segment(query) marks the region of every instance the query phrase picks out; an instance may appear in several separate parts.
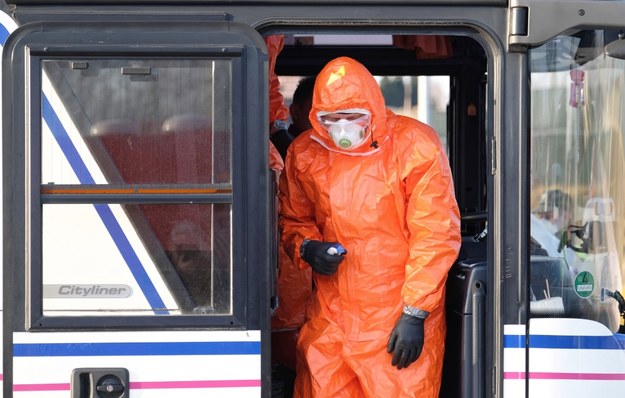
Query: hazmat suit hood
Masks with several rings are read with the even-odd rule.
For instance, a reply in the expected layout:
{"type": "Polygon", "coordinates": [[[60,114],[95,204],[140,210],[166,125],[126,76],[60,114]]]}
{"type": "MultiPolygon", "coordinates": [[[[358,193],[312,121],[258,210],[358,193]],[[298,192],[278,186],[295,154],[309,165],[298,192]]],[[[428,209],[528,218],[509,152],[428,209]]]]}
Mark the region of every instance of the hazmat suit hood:
{"type": "Polygon", "coordinates": [[[309,119],[314,130],[311,137],[329,150],[357,156],[370,154],[376,152],[387,139],[385,102],[381,91],[376,81],[369,71],[360,62],[348,57],[340,57],[329,62],[318,75],[315,84],[309,119]],[[366,143],[354,149],[344,149],[336,146],[326,129],[321,124],[318,118],[318,112],[335,112],[343,110],[366,110],[371,114],[370,124],[367,131],[366,143]]]}

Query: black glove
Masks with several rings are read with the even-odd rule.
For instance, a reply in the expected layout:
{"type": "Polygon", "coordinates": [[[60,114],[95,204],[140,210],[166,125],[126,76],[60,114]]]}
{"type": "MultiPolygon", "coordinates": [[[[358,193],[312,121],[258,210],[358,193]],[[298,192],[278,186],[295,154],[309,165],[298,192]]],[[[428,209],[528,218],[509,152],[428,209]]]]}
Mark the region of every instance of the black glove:
{"type": "Polygon", "coordinates": [[[415,361],[421,354],[424,342],[424,319],[415,317],[407,314],[402,314],[391,333],[389,338],[387,352],[392,353],[392,365],[400,369],[405,368],[415,361]]]}
{"type": "Polygon", "coordinates": [[[316,272],[323,275],[333,275],[337,270],[339,264],[344,260],[344,255],[337,255],[329,254],[328,251],[331,247],[336,247],[337,242],[324,242],[316,240],[306,240],[302,245],[301,256],[313,269],[316,272]]]}

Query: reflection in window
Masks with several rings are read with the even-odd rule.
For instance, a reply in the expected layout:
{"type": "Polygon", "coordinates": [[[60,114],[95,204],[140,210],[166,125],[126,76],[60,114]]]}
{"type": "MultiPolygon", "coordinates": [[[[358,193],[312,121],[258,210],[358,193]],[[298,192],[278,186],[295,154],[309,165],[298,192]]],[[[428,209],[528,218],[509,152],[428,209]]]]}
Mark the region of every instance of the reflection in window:
{"type": "MultiPolygon", "coordinates": [[[[230,119],[230,70],[228,61],[200,60],[98,60],[84,61],[48,60],[43,62],[44,68],[71,121],[62,119],[62,125],[78,151],[86,150],[90,153],[80,156],[98,183],[230,183],[231,124],[230,119]],[[102,182],[96,178],[103,173],[102,182]]],[[[42,161],[42,183],[73,184],[72,173],[61,173],[68,148],[61,147],[62,152],[56,151],[56,141],[48,141],[43,136],[42,161]]],[[[58,132],[52,131],[52,136],[58,139],[58,132]]]]}
{"type": "Polygon", "coordinates": [[[43,257],[44,315],[84,315],[84,311],[97,312],[101,315],[172,313],[196,313],[227,314],[231,312],[231,286],[230,205],[124,205],[57,204],[43,206],[43,257]]]}
{"type": "MultiPolygon", "coordinates": [[[[535,308],[552,305],[551,315],[586,318],[601,322],[613,331],[618,330],[620,318],[614,292],[623,290],[621,265],[624,259],[625,235],[625,186],[622,181],[625,174],[625,111],[622,105],[625,99],[625,61],[603,55],[604,36],[602,31],[582,31],[572,36],[561,36],[531,51],[531,192],[532,196],[531,232],[534,254],[551,258],[550,269],[563,277],[544,277],[546,261],[534,261],[531,268],[532,286],[530,297],[535,308]],[[558,292],[553,293],[553,283],[559,283],[558,292]]],[[[533,311],[533,315],[544,315],[533,311]]]]}
{"type": "Polygon", "coordinates": [[[231,242],[232,180],[231,73],[229,60],[192,59],[80,59],[80,60],[43,60],[42,132],[41,143],[41,193],[47,196],[42,209],[43,315],[103,315],[232,314],[232,265],[231,242]],[[73,199],[68,203],[63,200],[69,194],[73,199]]]}

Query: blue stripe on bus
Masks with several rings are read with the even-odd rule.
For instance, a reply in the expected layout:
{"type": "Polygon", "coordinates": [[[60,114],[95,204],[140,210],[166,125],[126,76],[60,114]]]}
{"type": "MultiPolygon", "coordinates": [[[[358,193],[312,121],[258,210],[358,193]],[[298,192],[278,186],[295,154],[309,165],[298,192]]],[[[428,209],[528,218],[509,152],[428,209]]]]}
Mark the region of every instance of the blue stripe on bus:
{"type": "Polygon", "coordinates": [[[260,342],[153,342],[113,343],[55,343],[33,344],[13,344],[13,357],[48,357],[71,356],[139,356],[172,355],[260,355],[260,342]]]}
{"type": "MultiPolygon", "coordinates": [[[[603,349],[622,350],[623,348],[617,339],[613,336],[574,336],[552,335],[529,335],[529,348],[569,349],[603,349]]],[[[504,348],[526,348],[526,335],[504,335],[504,348]]]]}
{"type": "Polygon", "coordinates": [[[140,288],[148,301],[155,314],[160,315],[166,315],[170,313],[165,309],[165,305],[158,293],[150,278],[147,274],[141,262],[121,228],[109,206],[102,204],[94,204],[95,208],[114,241],[140,288]]]}
{"type": "Polygon", "coordinates": [[[52,107],[46,96],[42,93],[42,108],[43,117],[64,154],[78,178],[81,184],[95,184],[95,181],[86,166],[68,134],[52,107]]]}
{"type": "MultiPolygon", "coordinates": [[[[93,205],[127,264],[132,274],[155,314],[169,314],[162,300],[140,261],[138,257],[108,205],[93,205]]],[[[42,111],[44,119],[79,180],[81,184],[95,184],[94,180],[64,127],[52,107],[46,96],[42,92],[42,111]]]]}
{"type": "Polygon", "coordinates": [[[0,24],[0,45],[4,46],[5,43],[10,33],[6,27],[4,25],[0,24]]]}

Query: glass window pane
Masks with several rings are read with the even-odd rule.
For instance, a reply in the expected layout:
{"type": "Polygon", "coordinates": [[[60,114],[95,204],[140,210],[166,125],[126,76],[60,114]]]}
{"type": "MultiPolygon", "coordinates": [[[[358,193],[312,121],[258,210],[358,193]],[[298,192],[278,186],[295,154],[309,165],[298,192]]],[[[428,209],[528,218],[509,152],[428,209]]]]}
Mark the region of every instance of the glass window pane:
{"type": "Polygon", "coordinates": [[[431,126],[436,130],[444,147],[448,150],[447,135],[448,128],[447,123],[447,114],[450,97],[450,76],[443,75],[439,76],[375,76],[384,96],[386,105],[397,114],[414,118],[431,126]]]}
{"type": "Polygon", "coordinates": [[[143,183],[149,184],[187,183],[198,184],[231,183],[231,66],[229,60],[190,59],[82,59],[78,60],[43,60],[42,141],[42,183],[71,184],[143,183]]]}
{"type": "Polygon", "coordinates": [[[232,300],[231,204],[170,204],[148,205],[80,204],[44,204],[42,213],[43,313],[48,316],[83,315],[116,316],[120,315],[231,314],[232,300]]]}
{"type": "Polygon", "coordinates": [[[618,331],[620,320],[617,301],[611,295],[623,289],[621,265],[624,259],[625,237],[625,121],[625,61],[605,56],[602,31],[583,31],[571,36],[561,36],[531,51],[531,231],[533,260],[531,266],[530,310],[534,316],[562,316],[592,319],[602,323],[613,331],[618,331]]]}

